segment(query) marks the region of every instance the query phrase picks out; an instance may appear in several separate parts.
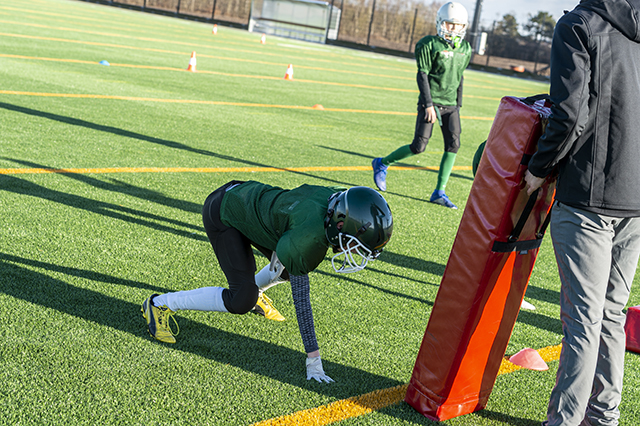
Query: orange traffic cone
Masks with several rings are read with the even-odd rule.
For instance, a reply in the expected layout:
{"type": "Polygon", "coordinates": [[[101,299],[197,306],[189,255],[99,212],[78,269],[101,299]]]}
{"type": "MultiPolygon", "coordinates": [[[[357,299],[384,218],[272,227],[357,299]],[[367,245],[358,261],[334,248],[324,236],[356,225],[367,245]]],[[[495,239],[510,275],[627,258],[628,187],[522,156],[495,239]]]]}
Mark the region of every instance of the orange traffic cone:
{"type": "Polygon", "coordinates": [[[293,80],[293,69],[292,64],[289,64],[284,77],[285,80],[293,80]]]}
{"type": "Polygon", "coordinates": [[[212,31],[212,34],[216,35],[217,33],[217,24],[214,24],[212,31]]]}
{"type": "Polygon", "coordinates": [[[266,44],[266,34],[263,33],[261,37],[261,41],[260,39],[261,44],[266,44]]]}
{"type": "Polygon", "coordinates": [[[188,66],[187,71],[196,72],[196,53],[197,52],[193,51],[190,58],[188,66]]]}
{"type": "Polygon", "coordinates": [[[528,369],[542,371],[548,370],[548,366],[537,351],[531,348],[525,348],[509,358],[509,361],[514,364],[528,369]]]}

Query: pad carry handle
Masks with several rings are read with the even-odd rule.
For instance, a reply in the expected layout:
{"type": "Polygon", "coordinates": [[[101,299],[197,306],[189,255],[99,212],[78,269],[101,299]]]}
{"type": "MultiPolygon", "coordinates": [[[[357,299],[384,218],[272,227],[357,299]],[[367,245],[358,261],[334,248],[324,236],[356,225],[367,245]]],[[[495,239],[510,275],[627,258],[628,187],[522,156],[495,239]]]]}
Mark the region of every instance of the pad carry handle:
{"type": "Polygon", "coordinates": [[[551,100],[550,95],[546,94],[538,94],[540,95],[536,95],[524,98],[521,98],[520,101],[527,105],[532,105],[541,100],[545,100],[545,105],[547,104],[551,104],[551,100]]]}
{"type": "Polygon", "coordinates": [[[546,230],[549,224],[551,213],[551,208],[549,211],[539,230],[535,233],[535,239],[524,241],[518,241],[521,232],[536,203],[540,188],[539,188],[531,194],[513,230],[505,242],[495,241],[492,248],[492,251],[497,252],[525,251],[541,247],[540,246],[546,230]]]}
{"type": "Polygon", "coordinates": [[[534,206],[538,196],[540,189],[538,188],[531,194],[520,217],[508,239],[508,242],[512,243],[518,240],[521,232],[534,206]]]}

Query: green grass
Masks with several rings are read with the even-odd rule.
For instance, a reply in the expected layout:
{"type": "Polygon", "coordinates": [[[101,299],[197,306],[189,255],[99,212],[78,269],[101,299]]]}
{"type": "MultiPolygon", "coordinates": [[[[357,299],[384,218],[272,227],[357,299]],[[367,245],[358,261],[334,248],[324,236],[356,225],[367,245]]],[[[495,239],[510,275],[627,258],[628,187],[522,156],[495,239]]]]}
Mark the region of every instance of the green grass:
{"type": "MultiPolygon", "coordinates": [[[[245,425],[408,382],[472,182],[471,170],[456,170],[446,190],[461,209],[452,212],[426,202],[436,183],[436,172],[422,170],[390,171],[386,196],[395,216],[394,235],[382,257],[360,274],[336,275],[326,261],[311,275],[314,316],[326,372],[337,382],[327,386],[305,380],[304,353],[287,284],[268,291],[287,321],[278,324],[254,315],[239,316],[186,311],[176,315],[181,328],[176,345],[165,345],[150,339],[138,307],[151,294],[225,283],[201,225],[201,205],[208,194],[226,181],[254,179],[289,188],[305,183],[325,185],[372,185],[371,171],[315,172],[0,174],[0,238],[0,424],[98,424],[245,425]]],[[[262,46],[258,34],[221,27],[215,37],[208,25],[81,2],[57,0],[20,0],[0,5],[0,169],[31,168],[185,167],[196,168],[363,166],[412,139],[417,96],[414,61],[272,37],[262,46]],[[274,108],[267,105],[310,106],[317,104],[346,111],[274,108]],[[197,73],[183,72],[194,49],[198,54],[197,73]],[[158,99],[214,101],[239,104],[166,103],[158,99]],[[282,81],[288,63],[294,64],[294,81],[282,81]],[[352,110],[398,111],[406,115],[361,113],[352,110]],[[41,94],[91,94],[86,98],[45,96],[41,94]],[[146,98],[150,100],[99,98],[93,95],[146,98]]],[[[548,372],[519,371],[499,376],[486,410],[443,422],[450,425],[537,425],[543,419],[558,362],[551,362],[548,372]]],[[[559,281],[549,239],[544,240],[526,297],[538,309],[521,313],[506,351],[509,356],[525,347],[540,348],[560,343],[559,281]]],[[[492,118],[503,95],[525,96],[547,91],[543,83],[466,71],[462,143],[456,165],[470,167],[473,153],[489,132],[492,118]]],[[[339,422],[343,425],[432,425],[404,402],[373,413],[339,422]]],[[[621,425],[640,425],[638,382],[640,358],[628,352],[621,425]]],[[[403,161],[403,165],[439,166],[443,139],[437,130],[425,153],[403,161]]],[[[640,305],[640,293],[634,288],[629,305],[640,305]]]]}

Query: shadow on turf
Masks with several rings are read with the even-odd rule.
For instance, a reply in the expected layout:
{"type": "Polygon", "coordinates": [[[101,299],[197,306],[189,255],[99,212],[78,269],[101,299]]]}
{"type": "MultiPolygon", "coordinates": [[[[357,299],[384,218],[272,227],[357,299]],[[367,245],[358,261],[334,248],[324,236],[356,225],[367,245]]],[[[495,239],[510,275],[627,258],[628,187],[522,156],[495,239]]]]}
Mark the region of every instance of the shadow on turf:
{"type": "Polygon", "coordinates": [[[420,258],[398,254],[385,250],[375,262],[382,262],[401,267],[430,273],[436,275],[442,276],[444,274],[445,266],[441,264],[420,258]]]}
{"type": "MultiPolygon", "coordinates": [[[[54,310],[136,336],[153,344],[161,345],[167,349],[184,352],[242,369],[253,374],[270,378],[328,396],[341,399],[403,384],[398,381],[359,369],[323,360],[324,368],[336,382],[330,385],[307,381],[304,372],[305,353],[265,341],[216,328],[178,315],[178,320],[181,332],[177,343],[172,345],[155,341],[148,334],[146,323],[140,312],[140,304],[123,301],[91,290],[78,287],[22,266],[27,265],[65,272],[75,276],[90,275],[92,272],[60,267],[5,254],[0,257],[0,274],[2,281],[0,292],[42,307],[54,310]]],[[[297,332],[296,324],[268,324],[274,329],[270,336],[279,331],[283,333],[297,332]]],[[[100,280],[107,283],[119,283],[119,278],[97,275],[100,280]]],[[[140,347],[140,357],[148,357],[143,343],[140,347]]],[[[255,316],[256,321],[265,321],[262,317],[255,316]]],[[[210,315],[230,315],[216,313],[210,315]]]]}
{"type": "MultiPolygon", "coordinates": [[[[210,156],[251,166],[260,167],[273,167],[285,170],[285,168],[246,160],[239,158],[189,146],[181,143],[167,140],[130,131],[111,126],[99,124],[84,120],[15,105],[3,102],[0,102],[0,108],[25,114],[40,117],[67,124],[104,132],[113,134],[124,137],[160,145],[193,153],[210,156]]],[[[291,173],[306,176],[344,186],[356,186],[357,184],[349,183],[328,178],[305,172],[286,170],[291,173]]]]}
{"type": "Polygon", "coordinates": [[[57,203],[113,218],[129,222],[192,239],[203,241],[209,241],[202,231],[202,226],[198,226],[188,223],[171,219],[142,211],[88,198],[55,190],[9,175],[0,175],[0,191],[4,191],[36,197],[57,203]],[[196,232],[183,231],[154,221],[161,222],[190,229],[196,232]]]}
{"type": "Polygon", "coordinates": [[[541,421],[532,420],[513,416],[503,413],[492,411],[484,409],[477,412],[475,414],[486,419],[490,420],[494,420],[500,422],[500,424],[507,424],[517,426],[541,426],[541,421]]]}
{"type": "MultiPolygon", "coordinates": [[[[522,418],[502,413],[484,409],[471,414],[451,419],[458,424],[464,424],[473,425],[477,423],[473,421],[476,416],[495,421],[501,425],[506,424],[516,426],[540,426],[542,422],[529,419],[522,418]]],[[[448,421],[438,422],[425,417],[407,403],[403,401],[399,404],[395,404],[380,410],[382,414],[404,420],[409,424],[441,426],[451,423],[448,421]]]]}
{"type": "MultiPolygon", "coordinates": [[[[60,173],[60,175],[86,184],[102,190],[116,192],[166,206],[179,209],[186,212],[196,213],[200,214],[202,211],[202,204],[170,198],[157,191],[135,186],[115,179],[109,179],[109,182],[94,178],[85,174],[77,173],[60,173]]],[[[56,169],[45,165],[37,163],[10,158],[2,157],[2,159],[33,168],[56,169]]]]}
{"type": "MultiPolygon", "coordinates": [[[[432,306],[433,306],[433,302],[431,301],[408,295],[387,289],[381,288],[365,282],[351,278],[344,274],[340,276],[340,280],[360,285],[381,291],[381,292],[406,299],[412,300],[432,306]]],[[[315,272],[321,275],[330,276],[334,277],[334,274],[316,270],[315,272]]],[[[400,277],[404,279],[406,277],[400,277]]]]}
{"type": "MultiPolygon", "coordinates": [[[[0,252],[0,262],[8,262],[14,264],[19,264],[35,268],[39,268],[48,271],[63,273],[67,275],[104,283],[109,284],[122,285],[134,288],[139,288],[158,293],[164,293],[172,290],[165,288],[156,286],[141,282],[116,277],[88,270],[62,266],[40,261],[12,255],[0,252]]],[[[0,266],[0,270],[2,270],[3,266],[0,266]]]]}

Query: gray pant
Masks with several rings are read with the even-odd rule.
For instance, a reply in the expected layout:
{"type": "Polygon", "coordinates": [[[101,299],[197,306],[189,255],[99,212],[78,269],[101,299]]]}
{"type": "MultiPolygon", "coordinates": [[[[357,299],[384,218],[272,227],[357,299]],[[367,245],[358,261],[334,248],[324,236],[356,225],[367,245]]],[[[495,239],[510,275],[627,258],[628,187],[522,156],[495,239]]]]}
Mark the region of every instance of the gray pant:
{"type": "Polygon", "coordinates": [[[640,252],[640,218],[618,218],[600,215],[557,203],[552,210],[550,229],[561,281],[561,316],[564,337],[555,386],[551,394],[546,421],[547,426],[596,425],[617,425],[622,391],[625,348],[624,315],[623,311],[628,299],[640,252]]]}

